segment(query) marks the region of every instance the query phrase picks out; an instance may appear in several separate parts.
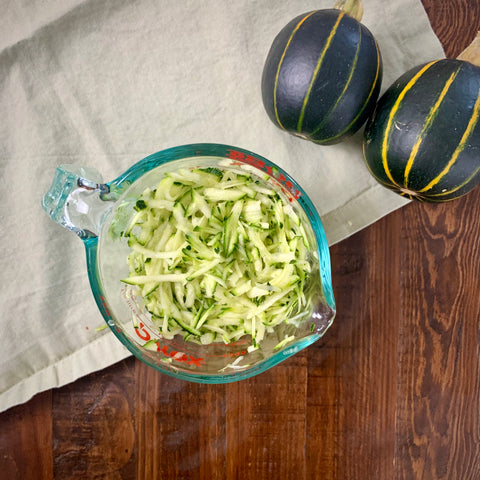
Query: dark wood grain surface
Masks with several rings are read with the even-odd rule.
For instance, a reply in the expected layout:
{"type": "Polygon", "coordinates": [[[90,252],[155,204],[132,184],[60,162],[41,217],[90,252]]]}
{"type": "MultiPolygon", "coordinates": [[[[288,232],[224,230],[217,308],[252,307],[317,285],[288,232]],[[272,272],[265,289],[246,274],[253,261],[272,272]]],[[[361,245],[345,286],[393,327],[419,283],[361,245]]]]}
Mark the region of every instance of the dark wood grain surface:
{"type": "MultiPolygon", "coordinates": [[[[480,188],[456,201],[445,205],[410,204],[331,248],[335,295],[339,311],[333,327],[322,340],[264,374],[239,383],[212,386],[188,383],[162,375],[131,358],[58,389],[39,394],[30,401],[0,414],[0,478],[5,479],[256,479],[382,480],[387,479],[480,479],[480,373],[479,356],[480,294],[480,188]]],[[[480,28],[480,3],[476,0],[422,0],[433,27],[449,57],[456,57],[470,42],[480,28]]]]}

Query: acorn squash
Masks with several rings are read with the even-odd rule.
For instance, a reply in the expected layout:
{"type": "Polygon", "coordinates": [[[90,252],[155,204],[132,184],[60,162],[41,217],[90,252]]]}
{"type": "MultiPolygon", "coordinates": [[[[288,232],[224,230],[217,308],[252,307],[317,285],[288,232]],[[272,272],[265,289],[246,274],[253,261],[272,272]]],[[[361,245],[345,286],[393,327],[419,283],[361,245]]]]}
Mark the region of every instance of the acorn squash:
{"type": "Polygon", "coordinates": [[[302,14],[288,23],[275,38],[266,59],[262,77],[262,100],[269,118],[281,129],[319,144],[327,145],[337,143],[356,132],[365,122],[372,111],[379,94],[382,76],[382,64],[380,52],[375,39],[369,30],[359,22],[363,13],[360,0],[347,0],[341,8],[317,10],[302,14]]]}
{"type": "Polygon", "coordinates": [[[421,201],[442,202],[454,199],[467,193],[480,182],[480,68],[465,60],[453,59],[440,59],[412,68],[395,81],[382,96],[365,129],[363,145],[365,161],[371,173],[381,184],[403,196],[421,201]]]}

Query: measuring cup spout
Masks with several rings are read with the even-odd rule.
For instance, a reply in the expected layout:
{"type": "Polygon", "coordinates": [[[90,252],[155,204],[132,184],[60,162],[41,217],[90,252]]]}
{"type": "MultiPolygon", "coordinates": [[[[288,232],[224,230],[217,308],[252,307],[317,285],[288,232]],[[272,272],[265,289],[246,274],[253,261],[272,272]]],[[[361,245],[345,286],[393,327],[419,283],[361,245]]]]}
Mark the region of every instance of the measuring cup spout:
{"type": "Polygon", "coordinates": [[[42,206],[48,215],[56,222],[75,233],[82,239],[98,236],[105,216],[112,207],[114,202],[104,197],[109,193],[110,189],[108,185],[104,183],[101,175],[96,169],[89,167],[81,167],[73,165],[61,165],[56,169],[50,190],[43,196],[42,206]]]}

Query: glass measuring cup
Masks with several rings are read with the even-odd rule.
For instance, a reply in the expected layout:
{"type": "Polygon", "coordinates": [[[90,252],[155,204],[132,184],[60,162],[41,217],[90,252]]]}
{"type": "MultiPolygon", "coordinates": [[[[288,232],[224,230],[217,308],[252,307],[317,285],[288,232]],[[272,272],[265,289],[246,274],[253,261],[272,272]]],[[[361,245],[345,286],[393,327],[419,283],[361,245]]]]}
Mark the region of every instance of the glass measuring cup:
{"type": "Polygon", "coordinates": [[[203,383],[224,383],[244,379],[265,371],[319,339],[332,324],[335,314],[335,304],[332,289],[329,250],[322,224],[314,206],[304,191],[287,173],[270,161],[247,150],[221,144],[193,144],[167,149],[144,158],[111,182],[103,183],[101,176],[95,169],[66,165],[58,166],[50,189],[43,198],[43,208],[54,221],[77,234],[83,241],[86,251],[88,276],[95,301],[107,324],[118,339],[138,358],[155,369],[178,378],[203,383]],[[244,336],[231,343],[220,342],[204,345],[185,340],[180,336],[165,338],[156,326],[135,289],[120,281],[128,275],[127,255],[131,252],[127,240],[122,234],[135,212],[134,207],[139,196],[147,188],[155,188],[167,172],[200,167],[212,167],[242,171],[267,178],[266,182],[290,203],[302,221],[311,246],[309,256],[313,271],[304,287],[312,299],[301,321],[282,323],[266,334],[258,347],[254,348],[251,337],[244,336]]]}

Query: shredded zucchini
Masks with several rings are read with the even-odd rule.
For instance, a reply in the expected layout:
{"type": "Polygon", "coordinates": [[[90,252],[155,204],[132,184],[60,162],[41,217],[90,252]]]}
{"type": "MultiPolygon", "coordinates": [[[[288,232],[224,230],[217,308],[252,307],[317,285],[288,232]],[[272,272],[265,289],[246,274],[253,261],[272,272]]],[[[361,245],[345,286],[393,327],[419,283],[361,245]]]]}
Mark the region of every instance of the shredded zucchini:
{"type": "Polygon", "coordinates": [[[124,233],[131,249],[127,259],[130,274],[122,281],[136,289],[160,334],[168,339],[180,334],[188,340],[203,344],[221,341],[230,343],[250,334],[255,349],[262,340],[266,332],[283,322],[296,321],[309,306],[310,300],[304,293],[304,286],[311,272],[311,265],[308,259],[310,244],[300,218],[290,203],[262,180],[255,176],[226,169],[210,168],[185,169],[166,174],[155,190],[147,189],[137,200],[134,214],[124,233]]]}

